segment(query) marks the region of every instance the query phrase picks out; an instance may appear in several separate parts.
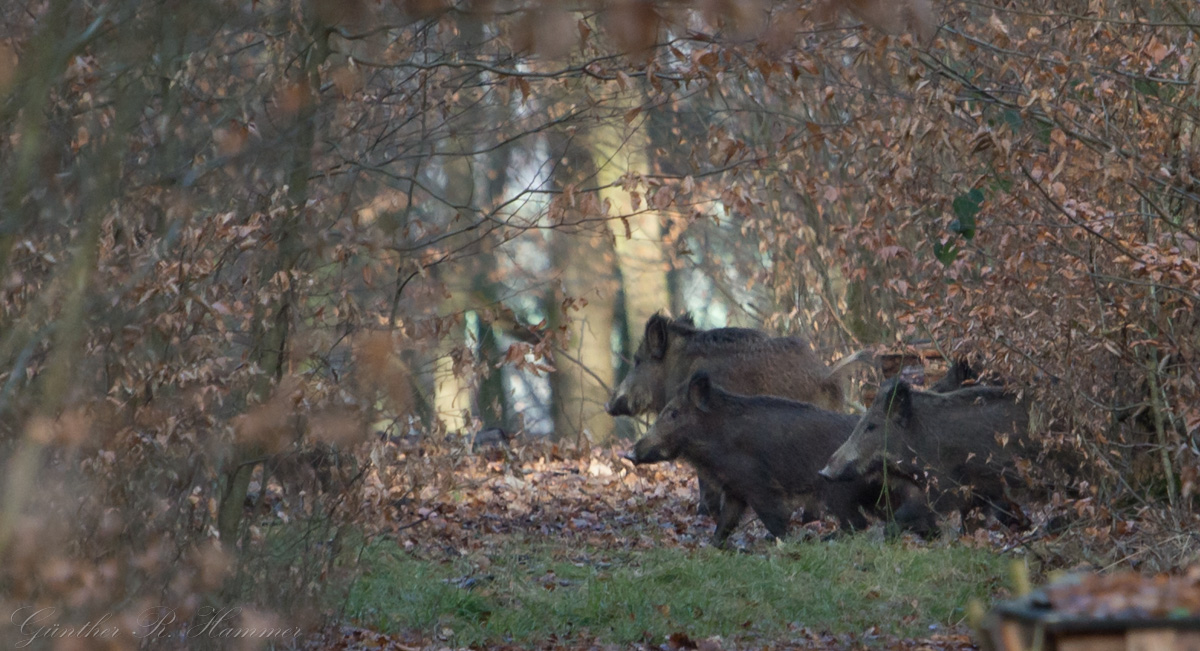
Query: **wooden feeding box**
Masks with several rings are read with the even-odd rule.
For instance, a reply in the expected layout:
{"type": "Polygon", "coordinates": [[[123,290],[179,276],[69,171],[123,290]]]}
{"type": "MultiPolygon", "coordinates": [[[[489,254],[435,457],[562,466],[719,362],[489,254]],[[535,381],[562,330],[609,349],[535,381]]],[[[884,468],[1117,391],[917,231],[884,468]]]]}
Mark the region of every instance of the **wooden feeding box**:
{"type": "Polygon", "coordinates": [[[1071,577],[1052,584],[1023,598],[1001,604],[993,610],[984,634],[994,650],[1005,651],[1200,651],[1200,571],[1194,569],[1183,577],[1144,577],[1131,572],[1103,576],[1091,575],[1071,577]]]}
{"type": "MultiPolygon", "coordinates": [[[[880,373],[885,380],[895,377],[899,377],[910,384],[919,389],[928,387],[940,380],[947,372],[949,365],[938,350],[928,343],[906,345],[901,348],[879,353],[876,357],[880,373]]],[[[875,388],[864,389],[862,400],[868,405],[874,400],[875,388]]]]}
{"type": "Polygon", "coordinates": [[[929,344],[917,344],[909,346],[905,346],[903,350],[884,352],[878,356],[881,373],[885,379],[899,376],[909,383],[920,386],[927,386],[934,383],[946,373],[948,366],[946,361],[938,350],[929,344]]]}

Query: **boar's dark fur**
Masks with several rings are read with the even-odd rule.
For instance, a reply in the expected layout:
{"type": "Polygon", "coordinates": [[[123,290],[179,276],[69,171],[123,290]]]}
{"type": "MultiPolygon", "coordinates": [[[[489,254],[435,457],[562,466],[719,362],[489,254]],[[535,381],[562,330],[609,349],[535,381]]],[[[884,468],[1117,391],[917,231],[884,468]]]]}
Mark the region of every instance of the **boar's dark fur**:
{"type": "Polygon", "coordinates": [[[618,386],[606,407],[611,415],[637,416],[661,411],[674,391],[697,371],[707,370],[715,382],[745,395],[772,395],[805,401],[827,409],[840,409],[844,400],[841,371],[853,362],[860,361],[860,356],[852,356],[831,368],[824,365],[805,341],[795,337],[771,337],[757,330],[742,328],[697,329],[687,315],[676,320],[657,313],[647,321],[643,338],[634,356],[634,366],[618,386]]]}
{"type": "MultiPolygon", "coordinates": [[[[843,407],[843,371],[868,357],[864,352],[845,358],[831,368],[822,363],[806,341],[793,337],[771,337],[757,330],[741,328],[698,329],[687,315],[673,319],[657,313],[647,321],[643,338],[635,354],[633,367],[618,386],[605,408],[613,416],[636,416],[661,412],[674,392],[697,371],[707,371],[712,381],[731,391],[746,395],[771,395],[812,403],[825,409],[839,410],[843,407]]],[[[698,470],[703,506],[713,515],[719,509],[720,493],[712,489],[702,470],[698,470]]]]}
{"type": "Polygon", "coordinates": [[[837,480],[876,478],[887,475],[923,488],[929,497],[925,504],[910,491],[905,492],[895,516],[899,524],[915,530],[926,528],[932,517],[927,508],[942,513],[959,510],[965,525],[967,513],[975,507],[986,507],[1005,524],[1024,524],[1023,515],[1008,494],[1021,483],[1014,464],[1014,453],[1022,448],[1028,425],[1027,408],[1001,387],[971,386],[944,394],[916,391],[903,381],[888,380],[847,441],[832,456],[820,475],[837,480]]]}
{"type": "Polygon", "coordinates": [[[857,422],[857,417],[828,411],[810,404],[769,396],[747,396],[731,393],[716,385],[708,373],[700,370],[661,412],[650,432],[635,444],[631,459],[639,464],[682,458],[719,485],[724,494],[713,542],[722,547],[749,505],[774,537],[784,537],[796,500],[807,503],[806,518],[815,518],[813,506],[819,504],[825,511],[837,517],[844,528],[863,528],[867,522],[859,507],[872,507],[879,491],[862,482],[833,483],[822,480],[816,473],[825,459],[845,441],[857,422]]]}

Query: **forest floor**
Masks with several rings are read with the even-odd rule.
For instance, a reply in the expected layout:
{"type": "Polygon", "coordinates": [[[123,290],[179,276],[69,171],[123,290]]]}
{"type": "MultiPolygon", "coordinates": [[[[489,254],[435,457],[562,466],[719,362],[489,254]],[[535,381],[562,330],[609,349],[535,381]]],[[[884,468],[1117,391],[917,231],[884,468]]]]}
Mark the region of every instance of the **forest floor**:
{"type": "Polygon", "coordinates": [[[965,613],[973,600],[983,607],[1008,597],[1013,562],[1030,567],[1036,583],[1050,570],[1078,567],[1100,570],[1149,562],[1144,552],[1131,552],[1138,534],[1155,538],[1153,521],[1070,527],[1065,534],[1047,536],[1038,529],[1013,533],[993,522],[959,537],[957,523],[945,523],[942,537],[928,542],[909,536],[885,540],[882,524],[852,535],[838,534],[833,522],[793,523],[788,541],[773,543],[758,520],[745,520],[731,539],[733,551],[718,551],[707,544],[715,522],[696,513],[695,477],[683,463],[634,467],[614,450],[595,450],[582,455],[560,455],[555,447],[504,455],[491,462],[478,457],[460,458],[450,474],[454,481],[401,487],[381,475],[368,480],[378,534],[360,551],[362,573],[351,588],[343,623],[310,640],[311,648],[378,649],[454,648],[827,649],[862,648],[975,649],[965,613]],[[1116,529],[1126,534],[1124,544],[1105,533],[1116,529]]]}

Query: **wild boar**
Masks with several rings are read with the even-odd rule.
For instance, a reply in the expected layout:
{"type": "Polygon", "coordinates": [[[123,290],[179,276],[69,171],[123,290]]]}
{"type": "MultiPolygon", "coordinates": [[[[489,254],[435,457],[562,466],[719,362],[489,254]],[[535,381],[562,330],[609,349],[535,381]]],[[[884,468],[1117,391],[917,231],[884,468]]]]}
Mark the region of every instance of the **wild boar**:
{"type": "Polygon", "coordinates": [[[833,412],[809,404],[771,396],[746,396],[729,392],[718,386],[707,371],[698,371],[665,407],[648,433],[636,443],[629,458],[639,465],[683,458],[722,489],[724,499],[720,506],[713,543],[722,547],[749,505],[774,537],[784,537],[796,501],[806,503],[805,518],[815,519],[817,506],[837,517],[844,529],[859,529],[868,524],[859,507],[870,508],[880,491],[860,481],[830,483],[816,474],[823,461],[845,441],[859,420],[855,416],[833,412]]]}
{"type": "Polygon", "coordinates": [[[908,487],[902,490],[896,511],[896,522],[913,530],[926,529],[933,518],[928,509],[942,513],[959,510],[966,526],[966,515],[975,507],[985,507],[1007,525],[1024,523],[1020,508],[1008,497],[1010,488],[1017,488],[1020,481],[1014,462],[1014,453],[1021,447],[1028,427],[1027,408],[1001,387],[971,386],[944,394],[916,391],[903,381],[888,380],[845,443],[831,457],[819,474],[830,480],[879,480],[884,477],[890,486],[918,486],[927,494],[927,502],[908,487]]]}
{"type": "Polygon", "coordinates": [[[623,379],[606,405],[609,414],[615,416],[635,416],[660,412],[676,388],[699,370],[707,370],[718,384],[746,395],[773,395],[809,402],[819,407],[834,410],[841,409],[844,397],[843,376],[845,370],[866,357],[866,353],[859,353],[841,360],[831,368],[822,363],[807,342],[796,337],[771,337],[760,331],[744,328],[697,329],[688,315],[674,319],[657,313],[647,321],[643,338],[634,356],[634,367],[623,379]]]}
{"type": "MultiPolygon", "coordinates": [[[[635,354],[633,368],[624,378],[605,407],[612,416],[635,416],[660,413],[678,387],[698,371],[706,371],[714,382],[731,391],[746,395],[772,395],[811,403],[824,409],[841,410],[843,402],[843,376],[849,368],[870,358],[866,351],[844,358],[831,368],[822,363],[806,341],[793,337],[771,337],[757,330],[740,328],[697,329],[688,315],[675,319],[657,313],[647,321],[643,338],[635,354]]],[[[698,470],[703,508],[713,515],[719,510],[720,493],[710,488],[708,479],[698,470]]]]}

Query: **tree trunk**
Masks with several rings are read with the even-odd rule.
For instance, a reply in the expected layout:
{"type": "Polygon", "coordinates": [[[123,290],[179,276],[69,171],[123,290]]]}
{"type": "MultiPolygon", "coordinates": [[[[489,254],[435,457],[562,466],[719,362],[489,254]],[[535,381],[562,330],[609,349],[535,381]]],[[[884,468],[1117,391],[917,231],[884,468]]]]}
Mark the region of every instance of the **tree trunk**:
{"type": "MultiPolygon", "coordinates": [[[[45,369],[38,378],[38,418],[27,423],[7,463],[0,496],[0,558],[14,534],[23,509],[38,483],[47,446],[52,443],[47,433],[52,423],[68,405],[87,339],[89,300],[101,247],[103,224],[111,203],[121,192],[121,165],[127,134],[133,130],[148,99],[141,93],[129,90],[114,103],[110,137],[91,147],[81,148],[81,169],[91,169],[91,177],[78,204],[78,224],[65,273],[58,281],[61,309],[54,323],[45,369]]],[[[42,98],[36,95],[36,88],[49,88],[62,70],[50,62],[67,56],[55,33],[65,26],[65,3],[55,3],[47,27],[34,45],[42,52],[43,66],[36,71],[31,84],[34,94],[27,96],[26,113],[41,112],[42,98]]],[[[16,191],[33,185],[39,172],[35,159],[40,138],[26,130],[17,167],[16,191]]],[[[13,194],[4,194],[4,213],[0,226],[16,229],[26,224],[34,213],[21,203],[26,197],[13,194]]],[[[7,273],[13,231],[0,238],[0,273],[7,273]]],[[[42,118],[26,115],[38,130],[43,128],[42,118]]],[[[18,330],[28,330],[24,323],[18,330]]]]}
{"type": "MultiPolygon", "coordinates": [[[[462,432],[468,427],[471,401],[470,365],[455,363],[455,359],[466,353],[465,313],[473,307],[471,299],[476,272],[475,267],[481,263],[478,243],[470,244],[464,242],[463,257],[435,267],[435,276],[445,285],[446,297],[438,309],[440,316],[456,318],[457,322],[451,331],[442,335],[436,349],[434,400],[436,414],[447,432],[462,432]]],[[[459,138],[448,144],[454,151],[443,166],[446,182],[442,196],[462,220],[474,220],[469,210],[474,200],[474,171],[469,157],[464,153],[470,144],[459,138]]]]}
{"type": "MultiPolygon", "coordinates": [[[[320,66],[329,51],[326,32],[314,19],[310,30],[313,46],[305,63],[305,100],[296,115],[296,135],[289,165],[288,184],[289,210],[276,226],[277,256],[273,262],[264,265],[260,278],[263,288],[270,286],[273,278],[290,276],[298,267],[303,251],[300,235],[304,231],[303,216],[308,197],[308,181],[312,168],[312,150],[316,137],[316,112],[320,86],[320,66]]],[[[266,400],[283,373],[286,360],[286,348],[297,299],[293,285],[287,282],[287,288],[273,305],[259,306],[255,314],[252,358],[263,372],[250,393],[260,403],[266,400]]],[[[237,544],[242,516],[252,473],[264,454],[261,444],[235,440],[225,472],[226,481],[218,512],[218,530],[221,540],[232,549],[237,544]]]]}
{"type": "MultiPolygon", "coordinates": [[[[652,172],[648,153],[651,145],[648,120],[636,118],[627,124],[624,119],[610,119],[593,128],[587,135],[602,201],[609,204],[610,225],[615,236],[615,251],[624,290],[624,309],[631,331],[640,332],[641,327],[654,313],[671,307],[666,275],[670,267],[662,247],[663,226],[661,213],[649,208],[646,186],[623,188],[621,183],[637,176],[649,176],[652,172]],[[631,190],[640,197],[635,203],[631,190]]],[[[644,98],[640,92],[629,92],[622,95],[618,113],[624,115],[640,107],[644,98]]]]}
{"type": "MultiPolygon", "coordinates": [[[[607,445],[614,437],[614,421],[603,409],[614,382],[612,339],[616,290],[615,259],[611,233],[598,217],[599,206],[583,195],[576,197],[576,206],[567,208],[561,225],[553,232],[551,247],[553,268],[560,273],[560,291],[550,293],[547,308],[551,325],[564,330],[564,346],[556,355],[556,371],[551,378],[554,412],[554,435],[557,440],[572,439],[607,445]]],[[[555,182],[559,190],[579,185],[594,177],[589,150],[560,137],[551,149],[561,163],[555,170],[555,182]]]]}
{"type": "MultiPolygon", "coordinates": [[[[478,418],[486,425],[502,425],[505,415],[502,373],[494,366],[502,354],[489,324],[477,321],[474,332],[478,345],[473,349],[466,347],[467,314],[495,300],[494,275],[496,263],[491,240],[477,231],[468,231],[462,244],[457,260],[436,272],[448,291],[439,312],[444,316],[452,315],[463,320],[438,346],[435,387],[436,411],[448,431],[460,431],[470,425],[468,414],[478,418]],[[474,365],[455,364],[455,357],[474,355],[474,365]]],[[[480,213],[489,211],[503,193],[507,182],[509,147],[494,147],[490,132],[453,134],[447,145],[451,154],[444,166],[445,178],[444,199],[451,208],[458,211],[458,222],[463,224],[482,219],[480,213]],[[485,155],[474,155],[474,151],[491,152],[485,155]]],[[[463,16],[455,42],[455,50],[471,53],[487,41],[481,22],[463,16]]],[[[482,110],[485,124],[504,125],[510,109],[492,100],[482,110]]],[[[477,93],[477,73],[464,82],[463,93],[477,93]]],[[[457,128],[473,128],[473,124],[457,124],[457,128]]],[[[488,98],[479,98],[480,103],[488,102],[488,98]]]]}

